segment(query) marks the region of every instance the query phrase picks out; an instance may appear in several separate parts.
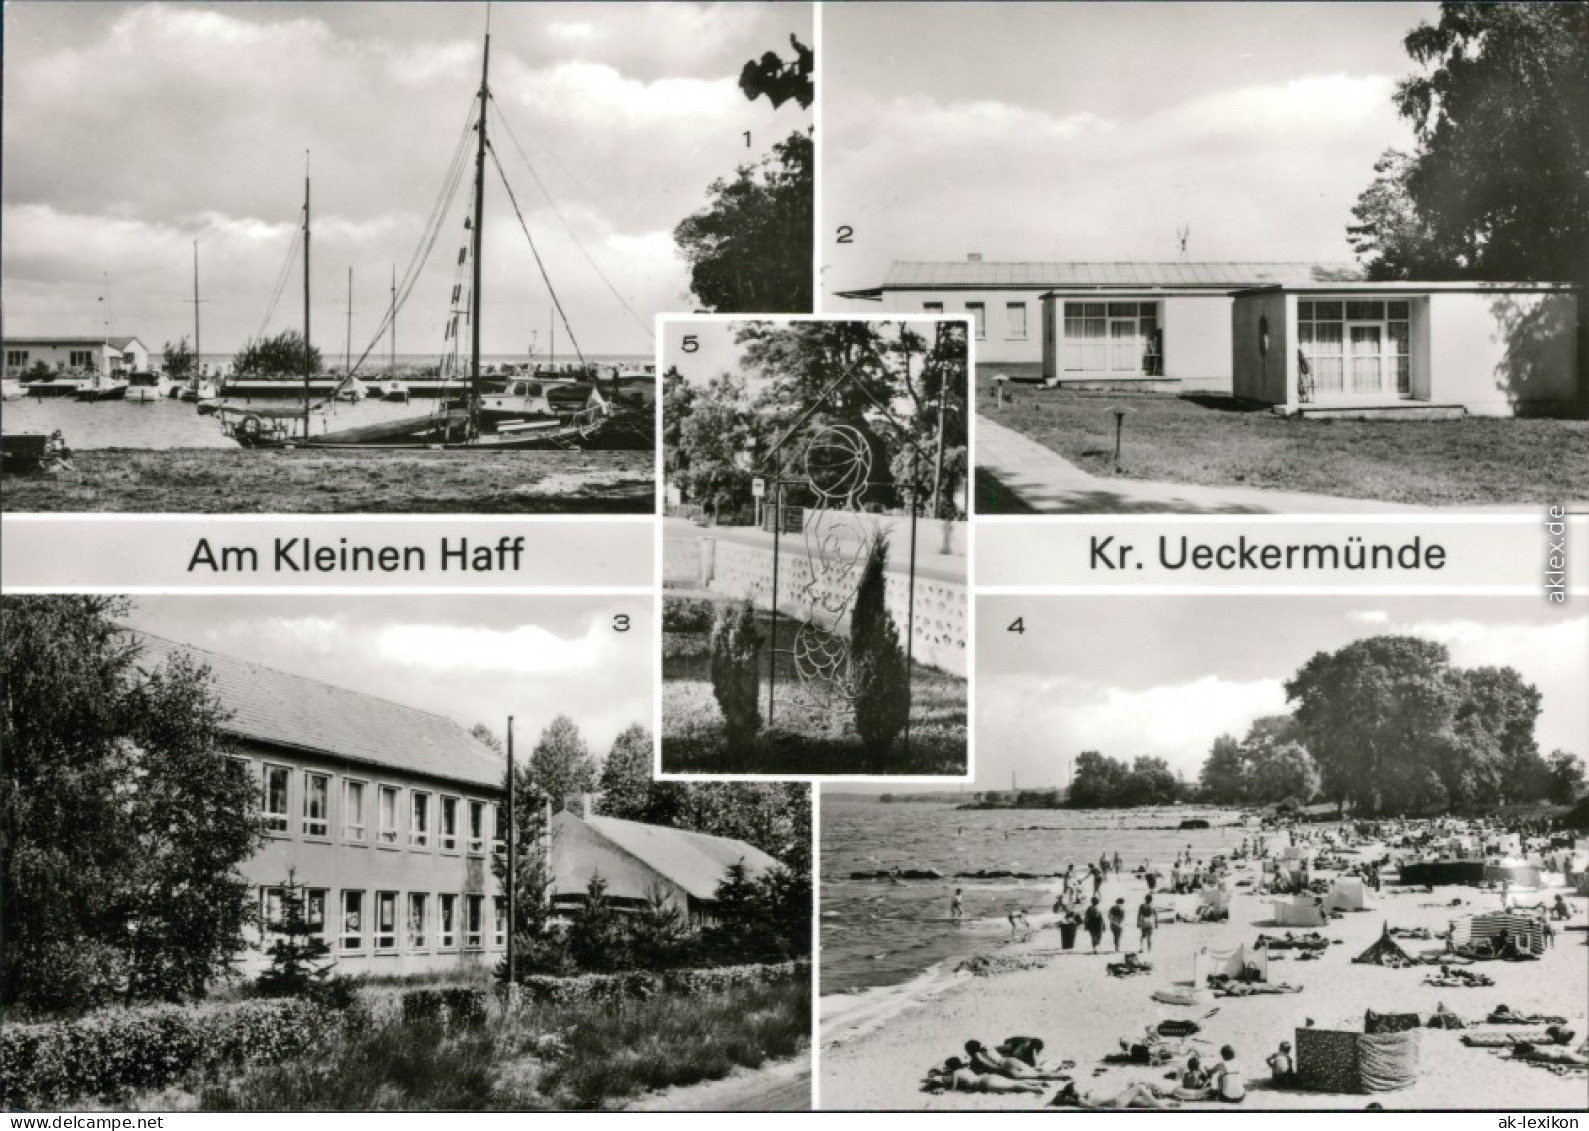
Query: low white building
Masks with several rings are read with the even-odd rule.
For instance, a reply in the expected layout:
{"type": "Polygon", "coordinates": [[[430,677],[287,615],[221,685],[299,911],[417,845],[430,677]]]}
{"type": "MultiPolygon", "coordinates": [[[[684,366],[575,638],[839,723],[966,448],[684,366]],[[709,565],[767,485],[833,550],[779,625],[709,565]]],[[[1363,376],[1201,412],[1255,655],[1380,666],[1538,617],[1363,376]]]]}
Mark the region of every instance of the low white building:
{"type": "Polygon", "coordinates": [[[1474,415],[1499,416],[1563,415],[1581,411],[1587,396],[1577,373],[1578,292],[1572,285],[1544,283],[1398,281],[1261,287],[1238,293],[1233,305],[1234,395],[1273,405],[1278,411],[1308,415],[1474,415]]]}
{"type": "Polygon", "coordinates": [[[20,380],[26,372],[41,363],[53,372],[79,372],[106,375],[147,370],[149,366],[149,350],[136,336],[77,336],[6,338],[3,343],[4,377],[20,380]]]}

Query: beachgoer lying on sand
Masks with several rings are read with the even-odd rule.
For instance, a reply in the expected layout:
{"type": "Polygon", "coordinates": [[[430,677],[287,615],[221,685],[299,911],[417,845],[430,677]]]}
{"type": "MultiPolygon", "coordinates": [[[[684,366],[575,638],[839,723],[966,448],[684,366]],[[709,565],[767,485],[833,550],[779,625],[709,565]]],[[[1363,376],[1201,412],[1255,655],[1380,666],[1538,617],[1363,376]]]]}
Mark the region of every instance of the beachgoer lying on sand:
{"type": "Polygon", "coordinates": [[[1467,1028],[1467,1024],[1463,1019],[1440,1003],[1427,1022],[1425,1027],[1452,1030],[1467,1028]]]}
{"type": "Polygon", "coordinates": [[[1012,1056],[987,1048],[978,1041],[970,1040],[964,1046],[972,1069],[978,1073],[1004,1076],[1012,1079],[1035,1080],[1050,1080],[1063,1078],[1061,1066],[1055,1065],[1030,1065],[1012,1056]]]}
{"type": "Polygon", "coordinates": [[[1504,1004],[1499,1004],[1486,1018],[1486,1023],[1497,1024],[1562,1025],[1567,1018],[1549,1015],[1517,1013],[1504,1004]]]}
{"type": "Polygon", "coordinates": [[[1525,1043],[1520,1043],[1513,1047],[1513,1058],[1541,1063],[1582,1067],[1589,1067],[1589,1056],[1561,1045],[1533,1045],[1525,1043]]]}
{"type": "Polygon", "coordinates": [[[1125,1037],[1118,1040],[1120,1052],[1106,1055],[1103,1059],[1106,1064],[1162,1065],[1174,1059],[1175,1053],[1162,1040],[1153,1026],[1148,1026],[1143,1037],[1133,1040],[1125,1037]]]}
{"type": "Polygon", "coordinates": [[[1153,968],[1152,964],[1141,960],[1135,952],[1128,952],[1120,963],[1106,963],[1106,970],[1108,974],[1118,977],[1125,977],[1150,972],[1153,968]]]}
{"type": "MultiPolygon", "coordinates": [[[[1215,997],[1241,997],[1271,994],[1286,994],[1302,992],[1303,987],[1284,983],[1244,983],[1232,981],[1227,981],[1213,986],[1213,992],[1215,997]]],[[[1216,976],[1211,974],[1210,979],[1211,984],[1216,976]]]]}
{"type": "Polygon", "coordinates": [[[1047,1105],[1053,1107],[1068,1107],[1086,1110],[1160,1109],[1179,1107],[1177,1099],[1159,1097],[1150,1085],[1139,1082],[1128,1083],[1120,1092],[1106,1096],[1100,1091],[1079,1092],[1073,1083],[1068,1083],[1057,1092],[1047,1105]]]}
{"type": "Polygon", "coordinates": [[[1424,982],[1429,985],[1456,988],[1476,988],[1494,986],[1494,980],[1487,975],[1469,970],[1451,967],[1442,963],[1438,974],[1432,973],[1426,976],[1424,982]]]}
{"type": "Polygon", "coordinates": [[[1041,1094],[1044,1089],[1042,1084],[1032,1081],[1020,1081],[993,1075],[976,1075],[958,1057],[950,1057],[941,1068],[928,1069],[924,1083],[924,1089],[932,1092],[955,1091],[978,1093],[1024,1093],[1041,1094]]]}
{"type": "Polygon", "coordinates": [[[997,1052],[1047,1074],[1058,1074],[1075,1067],[1075,1060],[1066,1060],[1055,1062],[1046,1062],[1040,1057],[1045,1044],[1040,1038],[1019,1036],[1015,1036],[1006,1039],[995,1048],[997,1052]]]}

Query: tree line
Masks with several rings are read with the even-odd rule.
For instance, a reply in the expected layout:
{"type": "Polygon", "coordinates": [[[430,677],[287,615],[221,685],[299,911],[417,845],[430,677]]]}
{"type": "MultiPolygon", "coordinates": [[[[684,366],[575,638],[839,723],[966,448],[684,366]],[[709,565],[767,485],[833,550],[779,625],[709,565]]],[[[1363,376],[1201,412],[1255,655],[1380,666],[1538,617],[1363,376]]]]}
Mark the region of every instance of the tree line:
{"type": "MultiPolygon", "coordinates": [[[[857,506],[874,511],[900,510],[908,504],[907,488],[914,488],[926,517],[963,518],[957,501],[967,473],[967,357],[964,324],[943,322],[926,335],[902,323],[838,322],[773,323],[747,322],[736,327],[735,341],[743,346],[740,373],[721,373],[704,384],[692,383],[675,370],[664,376],[664,476],[691,501],[719,517],[751,506],[753,477],[773,474],[767,463],[774,445],[801,414],[815,408],[799,435],[787,439],[777,458],[787,480],[801,480],[808,449],[825,427],[843,426],[856,432],[867,447],[871,469],[857,496],[857,506]]],[[[785,503],[804,506],[817,501],[803,483],[786,483],[785,503]]]]}

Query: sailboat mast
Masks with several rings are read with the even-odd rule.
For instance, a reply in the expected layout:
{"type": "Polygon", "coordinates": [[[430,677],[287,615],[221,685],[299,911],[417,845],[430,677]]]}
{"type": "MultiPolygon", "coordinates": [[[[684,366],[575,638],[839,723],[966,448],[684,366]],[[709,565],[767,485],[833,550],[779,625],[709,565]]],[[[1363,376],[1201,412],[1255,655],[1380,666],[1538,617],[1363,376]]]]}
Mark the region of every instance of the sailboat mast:
{"type": "Polygon", "coordinates": [[[481,252],[483,227],[484,173],[487,146],[486,121],[488,105],[488,74],[490,37],[487,31],[484,46],[481,85],[479,95],[479,109],[474,210],[472,266],[471,377],[468,431],[471,437],[477,435],[479,428],[481,315],[483,305],[481,296],[482,276],[481,252]]]}
{"type": "Polygon", "coordinates": [[[304,322],[303,335],[304,356],[303,360],[304,372],[304,441],[309,440],[311,433],[310,394],[311,380],[310,306],[310,181],[308,165],[308,154],[306,150],[305,200],[304,207],[304,271],[303,278],[304,300],[304,322]]]}
{"type": "Polygon", "coordinates": [[[200,330],[200,307],[198,243],[195,239],[193,243],[193,269],[195,332],[193,371],[189,376],[196,391],[202,371],[202,356],[200,330]]]}
{"type": "Polygon", "coordinates": [[[348,272],[348,295],[346,321],[345,346],[345,360],[344,375],[350,375],[352,367],[351,358],[352,293],[353,289],[353,269],[350,265],[348,272]]]}
{"type": "Polygon", "coordinates": [[[390,306],[390,352],[389,379],[396,379],[396,295],[395,262],[392,267],[391,295],[390,306]]]}

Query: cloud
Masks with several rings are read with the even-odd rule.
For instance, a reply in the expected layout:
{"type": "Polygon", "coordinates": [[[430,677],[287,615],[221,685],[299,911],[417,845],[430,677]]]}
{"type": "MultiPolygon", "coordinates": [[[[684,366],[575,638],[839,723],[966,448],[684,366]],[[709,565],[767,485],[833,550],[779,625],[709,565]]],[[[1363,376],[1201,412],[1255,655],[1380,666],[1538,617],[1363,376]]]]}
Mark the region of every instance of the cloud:
{"type": "Polygon", "coordinates": [[[829,161],[824,170],[824,214],[865,234],[849,250],[829,248],[830,289],[877,283],[890,258],[959,259],[970,251],[1008,260],[1172,258],[1176,228],[1191,226],[1190,259],[1350,259],[1345,233],[1352,204],[1370,177],[1373,161],[1385,148],[1405,142],[1406,132],[1389,101],[1393,80],[1381,75],[1316,74],[1277,83],[1242,85],[1133,116],[1116,113],[1106,102],[1045,107],[994,101],[940,102],[925,94],[882,97],[860,90],[826,106],[829,161]]]}
{"type": "Polygon", "coordinates": [[[1367,625],[1382,625],[1389,622],[1389,614],[1383,610],[1355,610],[1348,613],[1348,618],[1352,623],[1367,625]]]}
{"type": "Polygon", "coordinates": [[[1223,733],[1243,734],[1255,718],[1285,711],[1285,697],[1281,680],[1230,681],[1213,675],[1131,691],[1075,677],[1014,676],[983,680],[977,691],[977,766],[979,781],[1004,781],[1013,769],[1023,781],[1036,785],[1063,785],[1066,766],[1083,750],[1095,750],[1128,762],[1139,756],[1163,757],[1173,770],[1194,779],[1213,740],[1223,733]]]}

